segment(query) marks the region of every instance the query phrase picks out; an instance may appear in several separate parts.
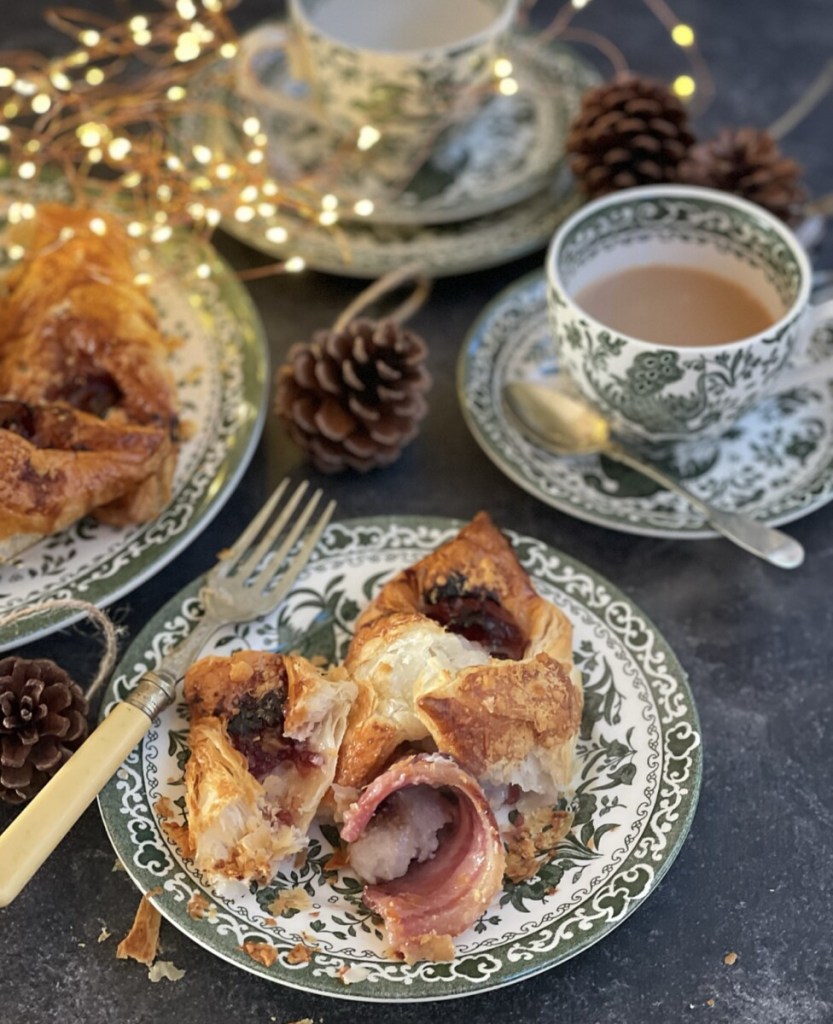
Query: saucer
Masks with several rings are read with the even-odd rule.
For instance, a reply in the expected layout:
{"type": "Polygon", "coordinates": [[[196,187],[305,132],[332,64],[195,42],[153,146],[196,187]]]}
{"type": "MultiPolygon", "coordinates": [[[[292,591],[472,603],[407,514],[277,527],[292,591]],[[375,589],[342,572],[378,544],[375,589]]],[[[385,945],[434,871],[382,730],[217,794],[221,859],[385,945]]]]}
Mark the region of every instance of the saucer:
{"type": "Polygon", "coordinates": [[[266,152],[270,172],[291,195],[293,181],[319,195],[334,194],[339,200],[342,221],[358,220],[410,226],[457,222],[507,208],[541,192],[562,163],[568,125],[578,109],[583,91],[597,82],[599,75],[571,49],[561,44],[539,45],[533,37],[517,34],[506,47],[519,88],[514,95],[496,94],[481,102],[476,111],[441,132],[425,160],[408,182],[397,181],[388,161],[399,167],[396,138],[384,138],[366,154],[353,149],[338,156],[339,140],[324,121],[302,113],[304,87],[291,77],[284,53],[253,55],[251,72],[257,75],[258,83],[299,105],[297,110],[247,97],[240,87],[244,77],[240,64],[218,60],[194,78],[189,88],[190,111],[182,120],[180,142],[217,144],[232,152],[235,144],[233,126],[254,111],[269,141],[266,152]],[[361,219],[351,209],[357,199],[372,199],[374,211],[361,219]],[[231,111],[231,119],[221,115],[220,111],[231,111]]]}
{"type": "MultiPolygon", "coordinates": [[[[684,500],[660,488],[642,476],[602,456],[555,457],[532,445],[506,418],[501,397],[503,386],[512,380],[552,378],[558,371],[547,315],[545,274],[540,270],[511,284],[486,307],[466,337],[458,365],[458,395],[467,424],[483,450],[510,479],[540,500],[576,518],[627,533],[661,537],[691,539],[717,536],[684,500]]],[[[761,403],[717,441],[690,442],[669,446],[669,459],[675,472],[696,495],[719,508],[745,512],[774,526],[794,521],[833,501],[833,384],[822,382],[784,392],[761,403]]],[[[833,355],[833,320],[814,334],[807,357],[814,362],[833,355]]]]}
{"type": "Polygon", "coordinates": [[[289,242],[278,244],[269,240],[268,231],[275,226],[287,227],[290,223],[287,217],[258,217],[247,223],[230,220],[222,221],[224,231],[277,260],[299,255],[309,268],[333,274],[361,278],[376,278],[407,263],[418,263],[426,275],[432,278],[457,275],[503,264],[544,247],[557,228],[582,202],[570,173],[562,167],[547,189],[504,211],[458,222],[423,226],[392,225],[358,222],[340,224],[337,231],[312,223],[296,221],[289,242]]]}

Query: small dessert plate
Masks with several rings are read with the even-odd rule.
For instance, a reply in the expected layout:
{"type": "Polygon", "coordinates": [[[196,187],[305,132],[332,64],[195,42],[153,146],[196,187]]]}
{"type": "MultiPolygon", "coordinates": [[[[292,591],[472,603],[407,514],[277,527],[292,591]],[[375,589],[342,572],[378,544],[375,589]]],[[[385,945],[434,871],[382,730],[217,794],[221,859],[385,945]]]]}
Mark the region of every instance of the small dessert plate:
{"type": "MultiPolygon", "coordinates": [[[[361,220],[398,225],[423,225],[455,222],[501,210],[541,192],[562,163],[567,130],[584,90],[597,82],[598,74],[568,47],[558,44],[539,45],[533,37],[517,35],[510,42],[506,52],[518,90],[511,95],[498,93],[479,101],[474,111],[441,131],[421,165],[415,166],[410,180],[401,180],[402,156],[396,152],[396,140],[383,138],[367,152],[343,146],[324,119],[303,115],[303,85],[292,78],[283,51],[256,54],[233,61],[220,60],[195,77],[188,90],[191,102],[178,130],[178,142],[187,146],[197,142],[234,150],[233,127],[247,115],[255,112],[268,139],[267,154],[271,173],[290,194],[294,183],[307,192],[336,195],[342,221],[359,218],[352,208],[358,199],[372,200],[374,210],[361,220]],[[273,106],[267,101],[270,92],[278,97],[273,106]]],[[[244,38],[240,54],[247,53],[244,38]]]]}
{"type": "MultiPolygon", "coordinates": [[[[690,505],[630,470],[602,456],[554,457],[530,443],[507,417],[502,402],[503,387],[509,381],[527,379],[545,380],[558,374],[558,366],[547,317],[545,273],[536,272],[515,282],[488,305],[469,333],[458,363],[458,395],[467,424],[483,450],[508,477],[538,499],[579,519],[631,534],[690,539],[717,536],[690,505]]],[[[663,455],[669,469],[703,500],[723,509],[742,511],[773,525],[785,525],[833,501],[833,382],[821,381],[769,397],[718,440],[669,445],[663,455]]],[[[807,358],[816,362],[833,355],[833,322],[816,331],[807,358]]]]}
{"type": "MultiPolygon", "coordinates": [[[[699,721],[685,673],[667,642],[639,608],[603,577],[537,539],[506,531],[540,594],[562,607],[573,623],[573,651],[585,688],[584,719],[577,750],[574,825],[552,859],[528,882],[509,882],[477,923],[457,938],[454,961],[405,963],[391,958],[381,926],[361,900],[362,885],[347,866],[336,870],[332,858],[339,841],[335,828],[324,822],[313,827],[306,856],[284,864],[268,885],[253,892],[241,882],[216,883],[202,875],[183,848],[184,766],[189,755],[187,709],[181,697],[159,717],[98,798],[110,840],[129,875],[168,921],[216,956],[265,979],[317,995],[378,1002],[413,1002],[463,997],[524,980],[567,960],[608,935],[655,890],[681,849],[695,812],[703,767],[699,721]]],[[[282,608],[264,618],[220,629],[202,652],[229,654],[240,649],[292,650],[330,664],[342,660],[358,615],[385,581],[456,533],[461,524],[447,518],[396,516],[331,522],[282,608]]],[[[201,614],[195,582],[171,600],[134,640],[113,678],[103,706],[125,696],[162,652],[191,633],[201,614]]]]}

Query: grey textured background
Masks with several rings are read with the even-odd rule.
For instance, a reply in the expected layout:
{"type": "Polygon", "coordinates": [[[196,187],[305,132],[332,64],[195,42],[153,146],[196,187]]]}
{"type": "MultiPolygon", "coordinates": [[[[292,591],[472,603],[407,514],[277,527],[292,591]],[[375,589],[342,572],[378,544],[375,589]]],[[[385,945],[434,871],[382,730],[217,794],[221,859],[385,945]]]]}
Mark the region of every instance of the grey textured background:
{"type": "MultiPolygon", "coordinates": [[[[626,536],[575,521],[536,502],[501,476],[468,435],[454,395],[454,368],[461,340],[483,305],[506,284],[542,263],[540,253],[501,268],[441,281],[412,324],[429,342],[433,408],[418,439],[391,469],[368,476],[318,480],[339,502],[339,514],[432,513],[466,517],[485,507],[499,523],[539,537],[593,566],[627,592],[655,620],[688,671],[702,721],[705,750],[704,786],[692,831],[671,871],[648,901],[611,935],[573,960],[521,985],[452,1003],[388,1007],[313,997],[257,979],[212,956],[165,923],[162,955],[187,972],[181,982],[152,985],[140,964],[115,960],[115,944],[131,923],[139,896],[124,873],[112,873],[113,856],[96,808],[90,809],[20,898],[0,914],[0,1023],[105,1022],[204,1024],[287,1022],[306,1016],[331,1024],[365,1020],[406,1024],[442,1017],[450,1022],[522,1024],[673,1024],[680,1021],[744,1024],[827,1024],[833,1020],[831,799],[833,716],[831,680],[833,509],[821,510],[788,528],[807,548],[808,563],[796,573],[780,573],[718,540],[688,543],[626,536]],[[721,959],[731,949],[740,955],[732,968],[721,959]],[[114,937],[97,943],[103,924],[114,937]]],[[[704,137],[725,124],[768,125],[801,94],[833,53],[833,4],[828,0],[676,0],[675,11],[695,26],[718,88],[712,108],[696,125],[704,137]]],[[[283,474],[301,478],[307,470],[272,418],[238,494],[201,539],[156,578],[111,610],[133,633],[189,579],[208,567],[283,474]]],[[[291,343],[328,324],[364,285],[310,272],[298,277],[261,280],[250,287],[265,321],[276,367],[291,343]]],[[[621,47],[636,70],[666,78],[685,70],[680,53],[638,0],[594,0],[576,23],[602,32],[621,47]]],[[[788,153],[802,162],[815,195],[833,189],[833,95],[784,142],[788,153]]],[[[2,0],[3,47],[56,47],[60,40],[43,26],[40,0],[2,0]]],[[[54,657],[84,677],[94,648],[83,629],[33,644],[29,653],[54,657]]],[[[241,29],[280,9],[275,2],[245,0],[233,16],[241,29]]],[[[259,266],[263,257],[220,235],[218,246],[236,267],[259,266]]],[[[833,266],[833,244],[828,239],[813,256],[818,266],[833,266]]],[[[559,5],[544,2],[535,15],[543,20],[559,5]]],[[[116,9],[99,0],[97,10],[116,9]]]]}

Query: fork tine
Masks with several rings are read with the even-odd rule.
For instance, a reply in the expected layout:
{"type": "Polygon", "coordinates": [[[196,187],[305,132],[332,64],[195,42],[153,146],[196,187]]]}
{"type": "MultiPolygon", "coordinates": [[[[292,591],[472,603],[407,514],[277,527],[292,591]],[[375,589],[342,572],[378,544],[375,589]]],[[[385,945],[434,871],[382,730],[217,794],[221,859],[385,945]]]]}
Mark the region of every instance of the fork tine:
{"type": "MultiPolygon", "coordinates": [[[[289,478],[284,478],[261,509],[230,548],[216,568],[218,576],[227,576],[238,567],[240,561],[257,538],[260,532],[273,514],[275,509],[281,500],[289,484],[289,478]]],[[[290,515],[294,506],[303,494],[307,486],[307,482],[302,482],[290,500],[290,515]]]]}
{"type": "MultiPolygon", "coordinates": [[[[290,515],[294,513],[297,502],[293,499],[287,509],[269,529],[255,549],[239,566],[238,574],[241,580],[256,572],[261,562],[268,553],[267,564],[258,572],[258,577],[264,577],[268,564],[283,561],[305,528],[320,499],[322,492],[318,489],[292,524],[285,538],[275,551],[270,550],[287,525],[290,515]]],[[[250,582],[256,583],[257,577],[250,582]]]]}
{"type": "Polygon", "coordinates": [[[311,554],[321,535],[328,524],[336,507],[336,500],[331,500],[328,504],[316,523],[309,531],[300,550],[288,565],[286,570],[279,583],[275,588],[264,595],[271,601],[271,608],[275,607],[286,595],[294,583],[298,575],[307,563],[311,554]]]}

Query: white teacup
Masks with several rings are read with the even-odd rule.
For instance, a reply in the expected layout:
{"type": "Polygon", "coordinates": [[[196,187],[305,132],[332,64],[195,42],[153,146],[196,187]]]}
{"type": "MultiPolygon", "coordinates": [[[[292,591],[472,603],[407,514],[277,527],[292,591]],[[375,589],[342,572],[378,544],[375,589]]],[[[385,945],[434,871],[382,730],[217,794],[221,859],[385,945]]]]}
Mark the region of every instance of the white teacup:
{"type": "MultiPolygon", "coordinates": [[[[548,308],[561,366],[581,393],[607,416],[618,435],[642,442],[666,442],[718,436],[754,405],[773,392],[788,367],[800,362],[806,343],[819,321],[831,317],[833,301],[814,308],[810,306],[811,266],[799,241],[785,224],[756,205],[718,190],[675,185],[661,185],[624,190],[585,205],[564,223],[551,242],[546,259],[548,308]],[[596,285],[639,267],[673,267],[687,275],[705,271],[744,291],[764,312],[763,324],[752,333],[717,343],[673,343],[674,320],[665,341],[650,340],[617,328],[617,307],[624,318],[627,293],[600,318],[581,306],[596,285]]],[[[679,305],[680,329],[698,312],[679,305]]],[[[646,288],[640,302],[657,303],[657,289],[646,288]]],[[[620,276],[619,283],[637,278],[620,276]]]]}
{"type": "Polygon", "coordinates": [[[494,66],[515,19],[520,0],[289,0],[287,23],[267,23],[243,37],[238,65],[238,87],[244,96],[275,109],[292,110],[325,123],[338,135],[356,134],[363,149],[385,139],[395,151],[404,168],[440,127],[468,105],[480,90],[488,90],[495,80],[494,66]],[[285,53],[292,78],[306,87],[305,103],[283,89],[266,87],[258,73],[258,61],[267,54],[285,53]]]}

